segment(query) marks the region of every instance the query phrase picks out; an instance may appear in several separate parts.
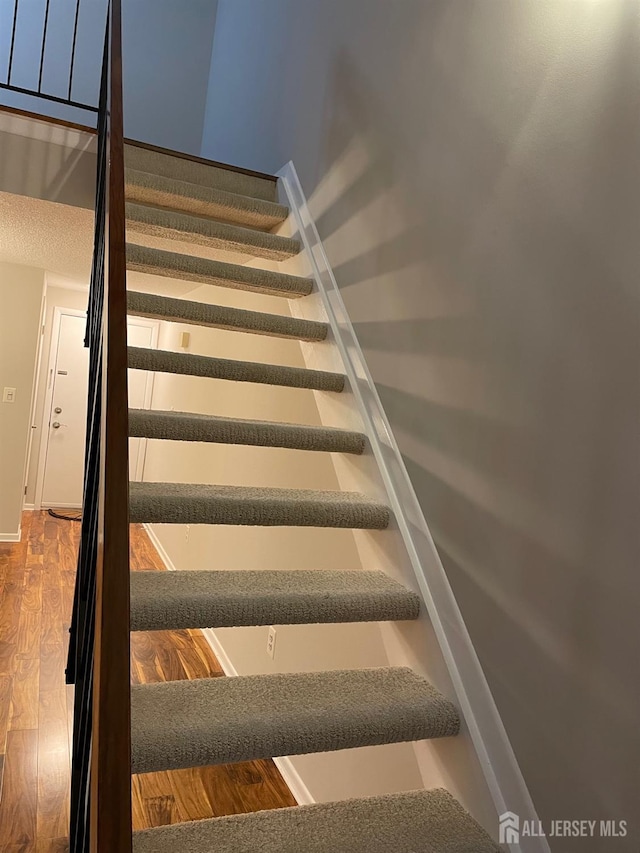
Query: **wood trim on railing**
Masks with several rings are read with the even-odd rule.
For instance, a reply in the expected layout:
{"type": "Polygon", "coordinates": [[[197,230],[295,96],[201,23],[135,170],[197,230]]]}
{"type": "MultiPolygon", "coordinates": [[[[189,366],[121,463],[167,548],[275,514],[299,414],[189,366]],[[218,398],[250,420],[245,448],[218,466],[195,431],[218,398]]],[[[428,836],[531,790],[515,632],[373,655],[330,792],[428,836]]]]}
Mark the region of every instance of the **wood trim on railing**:
{"type": "Polygon", "coordinates": [[[277,182],[277,177],[270,174],[212,160],[189,154],[168,149],[147,143],[125,138],[125,144],[145,149],[154,152],[167,155],[192,162],[229,171],[270,181],[277,182]]]}
{"type": "Polygon", "coordinates": [[[5,112],[20,117],[31,120],[39,121],[95,135],[97,135],[97,128],[88,126],[78,123],[61,119],[38,113],[2,104],[0,104],[0,113],[5,112]]]}
{"type": "Polygon", "coordinates": [[[91,853],[130,853],[132,841],[130,715],[129,521],[128,422],[126,292],[121,30],[121,0],[110,0],[110,53],[108,90],[105,276],[103,355],[101,489],[96,587],[96,613],[91,784],[91,853]]]}
{"type": "MultiPolygon", "coordinates": [[[[124,138],[124,145],[137,147],[154,152],[237,173],[276,182],[278,178],[271,174],[243,168],[238,166],[204,158],[198,156],[161,147],[129,138],[124,138]]],[[[0,104],[0,112],[6,112],[34,120],[42,121],[56,125],[73,129],[95,135],[97,134],[97,128],[55,118],[0,104]]]]}

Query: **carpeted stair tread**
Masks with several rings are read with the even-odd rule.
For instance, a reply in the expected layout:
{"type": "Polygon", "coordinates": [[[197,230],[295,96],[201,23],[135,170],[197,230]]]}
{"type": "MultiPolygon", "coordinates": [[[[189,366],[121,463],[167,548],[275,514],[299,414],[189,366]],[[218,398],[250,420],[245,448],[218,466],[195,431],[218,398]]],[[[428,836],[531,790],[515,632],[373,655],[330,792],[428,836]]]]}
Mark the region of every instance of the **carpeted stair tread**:
{"type": "Polygon", "coordinates": [[[127,233],[145,234],[224,250],[248,253],[258,257],[274,260],[284,260],[300,253],[300,242],[291,238],[220,222],[210,219],[148,206],[126,203],[125,208],[127,233]]]}
{"type": "Polygon", "coordinates": [[[242,309],[162,296],[129,290],[127,294],[127,311],[129,315],[143,316],[158,319],[266,335],[291,338],[308,341],[321,341],[326,339],[328,328],[325,323],[242,309]]]}
{"type": "Polygon", "coordinates": [[[389,524],[390,512],[387,506],[371,500],[359,493],[278,488],[154,482],[131,482],[130,487],[130,521],[134,523],[209,524],[261,526],[287,526],[385,529],[389,524]]]}
{"type": "Polygon", "coordinates": [[[273,202],[238,194],[215,188],[188,182],[133,169],[127,169],[125,173],[125,191],[127,201],[145,205],[155,205],[194,215],[212,217],[245,226],[269,231],[287,218],[288,210],[285,206],[273,202]]]}
{"type": "Polygon", "coordinates": [[[193,413],[155,410],[130,409],[129,414],[129,433],[131,437],[167,440],[207,442],[289,448],[301,450],[361,454],[365,446],[365,436],[360,433],[336,428],[231,418],[193,413]]]}
{"type": "Polygon", "coordinates": [[[182,181],[259,199],[275,202],[277,195],[277,183],[275,178],[251,174],[231,168],[224,168],[224,165],[176,155],[172,152],[152,150],[131,144],[125,144],[125,168],[153,174],[178,181],[182,181]]]}
{"type": "Polygon", "coordinates": [[[501,849],[484,830],[444,788],[394,793],[373,797],[270,810],[170,825],[136,832],[133,837],[133,853],[262,853],[500,853],[501,849]]]}
{"type": "Polygon", "coordinates": [[[313,753],[458,735],[459,717],[453,704],[424,679],[406,667],[385,667],[374,669],[240,676],[155,683],[133,686],[131,692],[132,773],[139,773],[246,761],[278,756],[313,753]]]}
{"type": "Polygon", "coordinates": [[[313,283],[311,279],[265,270],[254,267],[211,260],[179,253],[169,252],[132,243],[126,243],[127,269],[136,272],[236,289],[289,298],[298,298],[312,293],[313,283]]]}
{"type": "Polygon", "coordinates": [[[420,606],[419,597],[380,571],[314,571],[231,570],[227,571],[178,571],[174,572],[140,571],[131,573],[131,631],[177,630],[191,628],[359,622],[409,620],[417,618],[420,606]]]}
{"type": "Polygon", "coordinates": [[[219,379],[327,391],[341,392],[344,388],[344,375],[303,368],[233,360],[147,348],[128,347],[128,368],[219,379]]]}

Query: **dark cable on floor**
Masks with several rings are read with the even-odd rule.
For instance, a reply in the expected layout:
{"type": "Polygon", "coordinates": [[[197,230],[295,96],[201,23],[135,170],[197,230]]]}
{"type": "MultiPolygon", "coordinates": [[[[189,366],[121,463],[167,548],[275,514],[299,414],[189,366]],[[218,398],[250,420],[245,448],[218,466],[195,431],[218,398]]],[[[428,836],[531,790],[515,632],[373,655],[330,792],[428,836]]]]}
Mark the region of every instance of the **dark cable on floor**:
{"type": "Polygon", "coordinates": [[[53,517],[57,519],[66,520],[77,522],[82,522],[82,513],[72,516],[58,513],[49,507],[48,514],[53,517]]]}

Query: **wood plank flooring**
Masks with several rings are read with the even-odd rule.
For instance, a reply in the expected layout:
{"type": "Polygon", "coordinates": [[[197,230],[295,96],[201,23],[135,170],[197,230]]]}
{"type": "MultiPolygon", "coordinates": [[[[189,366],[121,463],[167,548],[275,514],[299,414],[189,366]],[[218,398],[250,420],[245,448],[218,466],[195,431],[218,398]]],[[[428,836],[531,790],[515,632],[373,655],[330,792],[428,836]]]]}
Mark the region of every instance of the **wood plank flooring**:
{"type": "MultiPolygon", "coordinates": [[[[0,543],[0,844],[1,853],[63,853],[68,850],[69,789],[73,688],[65,685],[64,675],[80,524],[56,519],[43,512],[24,512],[20,544],[0,543]]],[[[132,791],[134,830],[176,822],[295,805],[295,801],[272,760],[132,776],[132,791]]],[[[224,676],[201,631],[170,631],[131,634],[132,683],[224,676]]],[[[163,563],[141,526],[131,525],[131,569],[164,569],[163,563]]]]}

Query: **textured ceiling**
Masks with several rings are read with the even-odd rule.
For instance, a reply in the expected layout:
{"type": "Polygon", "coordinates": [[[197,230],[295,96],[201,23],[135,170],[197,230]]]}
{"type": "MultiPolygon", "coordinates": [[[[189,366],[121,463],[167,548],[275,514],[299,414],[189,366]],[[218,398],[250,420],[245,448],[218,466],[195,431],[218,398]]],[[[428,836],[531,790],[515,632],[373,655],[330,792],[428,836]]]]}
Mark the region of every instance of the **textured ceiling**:
{"type": "Polygon", "coordinates": [[[93,212],[85,209],[8,193],[0,193],[0,260],[44,269],[76,282],[86,284],[90,276],[93,239],[93,212]]]}
{"type": "MultiPolygon", "coordinates": [[[[45,270],[62,279],[79,284],[88,284],[91,273],[91,257],[93,250],[93,212],[86,209],[30,197],[0,192],[0,260],[45,270]]],[[[127,273],[127,283],[135,290],[143,290],[175,296],[180,296],[199,286],[193,282],[177,281],[172,279],[138,273],[127,273]]],[[[199,247],[148,238],[136,235],[136,242],[148,244],[175,251],[184,250],[199,254],[199,247]]]]}
{"type": "MultiPolygon", "coordinates": [[[[86,209],[20,195],[0,192],[0,261],[15,263],[43,269],[69,281],[86,285],[90,277],[93,242],[93,212],[86,209]]],[[[171,251],[180,251],[224,261],[244,263],[251,257],[238,253],[223,252],[204,247],[136,234],[133,241],[171,251]]],[[[166,278],[135,273],[128,273],[128,285],[134,289],[179,296],[199,286],[191,282],[177,281],[166,278]]]]}

